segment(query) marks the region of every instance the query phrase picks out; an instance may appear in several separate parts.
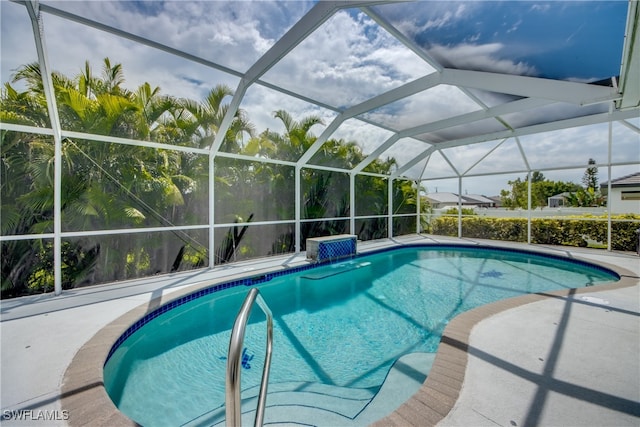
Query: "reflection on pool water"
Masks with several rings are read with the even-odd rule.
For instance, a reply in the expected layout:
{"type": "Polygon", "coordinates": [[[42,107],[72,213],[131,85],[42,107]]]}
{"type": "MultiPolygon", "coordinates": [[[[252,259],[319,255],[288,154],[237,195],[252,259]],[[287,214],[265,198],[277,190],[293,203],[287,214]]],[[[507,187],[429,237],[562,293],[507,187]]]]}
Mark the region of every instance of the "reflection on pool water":
{"type": "MultiPolygon", "coordinates": [[[[328,387],[337,394],[348,388],[365,407],[380,388],[392,364],[400,357],[412,353],[435,353],[442,333],[448,322],[459,313],[495,301],[528,293],[587,286],[617,281],[620,277],[605,269],[584,263],[519,251],[453,246],[414,246],[390,250],[275,277],[257,285],[274,315],[274,344],[269,389],[272,393],[328,387]]],[[[158,316],[133,333],[113,351],[104,368],[105,387],[118,408],[130,418],[143,425],[213,424],[224,421],[226,355],[233,322],[248,291],[247,286],[236,286],[189,301],[158,316]]],[[[265,346],[265,319],[260,310],[254,309],[246,332],[243,353],[242,383],[243,399],[255,396],[260,383],[265,346]]],[[[270,393],[266,405],[277,401],[270,393]]]]}

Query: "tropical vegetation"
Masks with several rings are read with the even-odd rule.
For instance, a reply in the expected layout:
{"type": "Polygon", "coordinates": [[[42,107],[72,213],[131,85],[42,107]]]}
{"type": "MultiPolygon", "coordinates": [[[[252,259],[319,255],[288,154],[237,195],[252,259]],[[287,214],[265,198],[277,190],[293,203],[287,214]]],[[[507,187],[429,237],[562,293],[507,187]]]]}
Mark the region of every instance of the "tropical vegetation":
{"type": "MultiPolygon", "coordinates": [[[[295,244],[295,204],[293,188],[296,170],[292,164],[244,160],[254,158],[296,162],[317,139],[312,130],[323,121],[317,116],[295,118],[284,109],[273,112],[286,131],[257,130],[244,110],[237,111],[214,160],[214,200],[209,200],[209,155],[204,149],[210,147],[229,108],[228,99],[234,92],[224,84],[213,87],[202,102],[163,94],[160,88],[147,82],[132,90],[126,87],[123,67],[105,58],[101,73],[96,75],[88,62],[74,78],[54,72],[52,78],[61,128],[65,131],[62,146],[61,230],[76,236],[62,238],[62,288],[122,280],[200,267],[254,256],[292,252],[295,244]],[[208,227],[211,208],[215,219],[215,253],[210,255],[208,227]],[[119,142],[123,141],[145,141],[167,145],[162,149],[119,142]],[[152,232],[130,233],[135,228],[152,228],[152,232]],[[278,221],[273,224],[250,225],[259,221],[278,221]],[[237,159],[227,153],[244,155],[237,159]]],[[[1,290],[3,298],[53,289],[53,239],[49,238],[54,229],[54,139],[47,130],[51,125],[40,69],[37,63],[21,66],[10,81],[4,84],[0,100],[0,121],[37,128],[33,133],[1,130],[0,232],[5,236],[35,236],[31,238],[2,241],[1,290]]],[[[349,174],[303,167],[301,174],[302,245],[307,237],[346,232],[350,227],[349,174]]],[[[368,174],[356,178],[356,215],[369,216],[356,221],[358,239],[366,240],[386,236],[388,188],[386,179],[368,174]]],[[[357,141],[328,140],[310,163],[349,169],[366,159],[357,141]]],[[[393,186],[394,214],[415,213],[417,190],[412,182],[396,181],[393,186]]],[[[415,216],[393,218],[396,235],[415,231],[415,216]]],[[[375,160],[366,170],[384,175],[396,166],[394,158],[375,160]]]]}
{"type": "MultiPolygon", "coordinates": [[[[577,217],[547,218],[531,218],[531,242],[537,244],[557,245],[587,247],[606,247],[608,218],[605,216],[584,215],[577,217]]],[[[466,237],[521,242],[528,242],[528,218],[496,218],[477,216],[467,216],[461,218],[462,234],[466,237]]],[[[636,251],[638,246],[638,222],[640,215],[626,214],[622,215],[612,215],[612,232],[611,245],[613,250],[628,251],[636,251]]],[[[432,220],[430,224],[432,234],[452,236],[458,236],[458,218],[451,216],[440,216],[432,220]]]]}
{"type": "MultiPolygon", "coordinates": [[[[566,194],[565,204],[569,207],[597,207],[606,205],[606,199],[600,192],[598,186],[598,171],[595,159],[589,159],[588,164],[582,179],[583,186],[572,182],[554,181],[546,179],[540,171],[534,171],[531,176],[531,208],[543,208],[548,206],[548,199],[559,194],[566,194]]],[[[507,182],[511,189],[501,191],[501,201],[504,207],[510,209],[528,209],[528,184],[527,179],[518,178],[507,182]]]]}

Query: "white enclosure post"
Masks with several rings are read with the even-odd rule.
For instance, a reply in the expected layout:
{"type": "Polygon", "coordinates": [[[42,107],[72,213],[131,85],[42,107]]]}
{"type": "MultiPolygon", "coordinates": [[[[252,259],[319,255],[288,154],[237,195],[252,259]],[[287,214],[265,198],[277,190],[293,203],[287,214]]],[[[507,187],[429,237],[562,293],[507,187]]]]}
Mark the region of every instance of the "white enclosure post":
{"type": "Polygon", "coordinates": [[[421,232],[421,201],[420,186],[420,182],[417,180],[415,181],[416,185],[416,216],[417,220],[416,227],[416,234],[420,234],[421,232]]]}
{"type": "Polygon", "coordinates": [[[61,195],[62,189],[62,143],[61,128],[53,84],[47,54],[44,37],[44,30],[38,2],[28,0],[25,4],[31,21],[38,61],[52,129],[54,142],[54,211],[53,215],[54,225],[54,295],[60,295],[62,291],[62,224],[61,217],[62,199],[61,195]]]}
{"type": "Polygon", "coordinates": [[[350,225],[349,223],[350,234],[355,235],[355,210],[356,206],[355,199],[355,174],[351,172],[350,177],[350,210],[349,208],[350,214],[350,225]]]}
{"type": "Polygon", "coordinates": [[[208,167],[209,173],[209,188],[208,192],[209,202],[209,230],[208,228],[209,241],[208,245],[209,251],[209,268],[213,268],[216,264],[215,239],[215,154],[209,152],[209,163],[208,167]]]}
{"type": "MultiPolygon", "coordinates": [[[[611,207],[611,191],[612,169],[611,165],[612,159],[612,127],[613,125],[611,120],[609,120],[608,125],[608,154],[607,167],[608,171],[607,194],[607,251],[612,252],[612,230],[611,207]]],[[[614,103],[612,102],[609,109],[609,114],[611,114],[613,110],[614,103]]]]}
{"type": "Polygon", "coordinates": [[[393,239],[393,219],[392,215],[393,211],[393,179],[390,177],[388,180],[388,226],[388,237],[393,239]]]}
{"type": "Polygon", "coordinates": [[[532,174],[530,170],[527,175],[528,200],[527,205],[527,243],[531,245],[532,214],[531,210],[532,194],[532,174]]]}
{"type": "Polygon", "coordinates": [[[294,187],[295,197],[295,224],[294,228],[295,240],[295,253],[298,254],[301,252],[301,167],[296,165],[295,170],[295,183],[294,187]]]}
{"type": "Polygon", "coordinates": [[[462,177],[458,175],[458,238],[462,238],[462,194],[461,196],[462,190],[462,177]]]}

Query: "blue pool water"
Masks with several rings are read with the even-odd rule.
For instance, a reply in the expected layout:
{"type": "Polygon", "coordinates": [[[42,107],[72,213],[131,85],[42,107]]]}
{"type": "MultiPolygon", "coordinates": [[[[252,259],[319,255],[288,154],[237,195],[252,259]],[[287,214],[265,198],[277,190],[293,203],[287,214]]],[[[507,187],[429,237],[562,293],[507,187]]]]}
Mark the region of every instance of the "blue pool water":
{"type": "MultiPolygon", "coordinates": [[[[435,353],[442,333],[449,320],[464,311],[495,301],[528,293],[587,286],[616,281],[620,278],[603,268],[525,252],[461,247],[416,246],[384,251],[334,264],[321,266],[271,278],[257,285],[274,315],[274,343],[269,390],[299,390],[316,384],[349,389],[373,397],[381,386],[392,364],[400,357],[412,353],[435,353]]],[[[158,315],[114,347],[104,368],[105,388],[120,411],[144,426],[196,424],[223,421],[226,359],[231,327],[249,288],[240,285],[199,297],[158,315]]],[[[261,376],[265,345],[265,320],[261,310],[254,308],[246,331],[242,373],[243,398],[255,397],[261,376]]]]}

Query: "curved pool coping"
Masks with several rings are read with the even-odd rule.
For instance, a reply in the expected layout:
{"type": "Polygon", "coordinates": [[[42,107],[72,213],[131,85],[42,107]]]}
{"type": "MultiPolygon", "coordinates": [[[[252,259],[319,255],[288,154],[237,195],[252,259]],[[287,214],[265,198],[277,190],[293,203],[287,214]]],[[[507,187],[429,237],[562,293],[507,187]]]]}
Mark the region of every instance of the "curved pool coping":
{"type": "MultiPolygon", "coordinates": [[[[612,271],[620,276],[620,280],[614,283],[573,289],[567,289],[524,295],[487,304],[460,314],[450,321],[444,331],[429,374],[419,390],[391,414],[372,424],[376,426],[411,425],[420,426],[435,425],[447,416],[453,407],[461,391],[467,365],[469,339],[472,328],[483,319],[512,308],[551,298],[562,298],[576,294],[616,289],[636,285],[637,279],[634,273],[618,266],[575,257],[570,257],[531,250],[504,248],[493,246],[458,244],[406,244],[369,252],[365,255],[412,246],[482,248],[515,252],[523,252],[598,266],[612,271]]],[[[281,267],[230,276],[201,284],[190,286],[182,290],[156,298],[131,310],[105,326],[80,348],[64,373],[61,390],[61,406],[69,415],[68,422],[70,426],[86,425],[88,419],[92,425],[119,426],[136,426],[135,422],[119,411],[108,395],[104,386],[104,364],[114,349],[114,345],[134,324],[151,315],[160,307],[221,284],[253,278],[268,274],[287,274],[293,268],[281,267]]]]}

